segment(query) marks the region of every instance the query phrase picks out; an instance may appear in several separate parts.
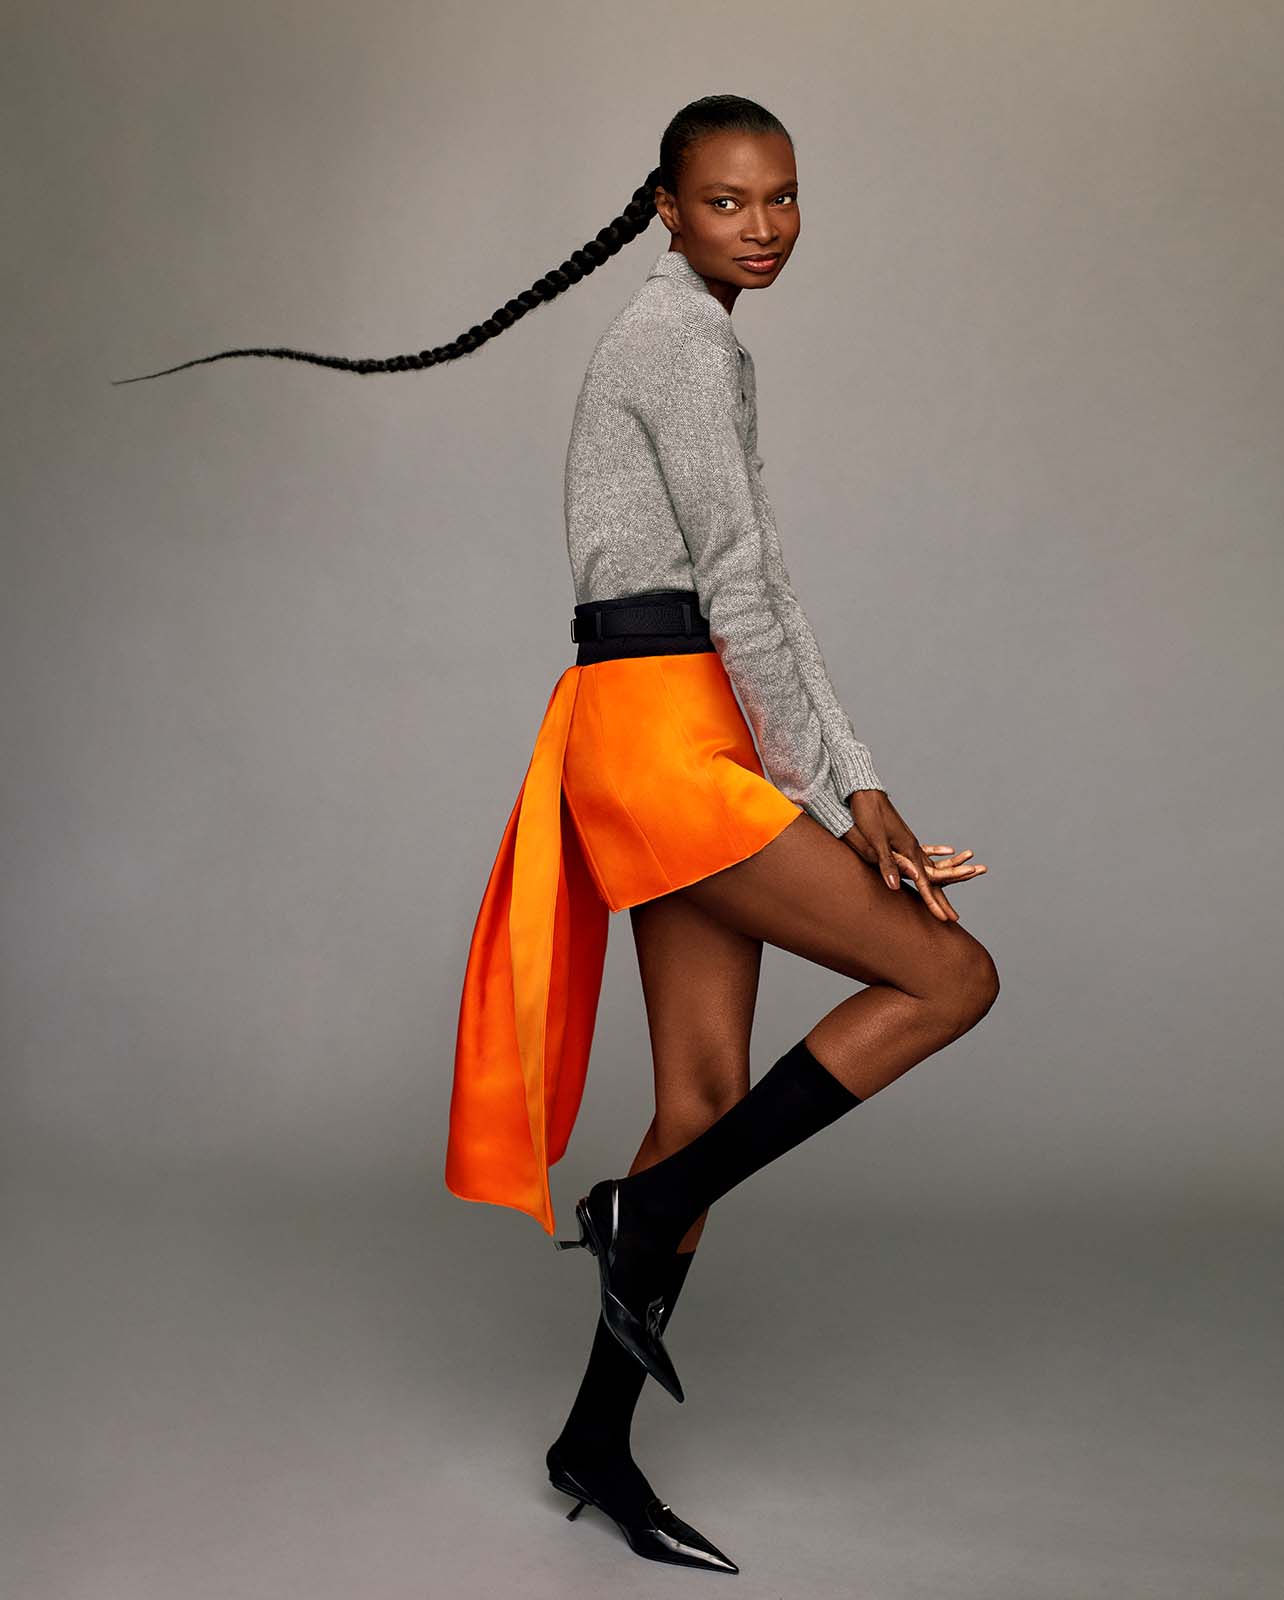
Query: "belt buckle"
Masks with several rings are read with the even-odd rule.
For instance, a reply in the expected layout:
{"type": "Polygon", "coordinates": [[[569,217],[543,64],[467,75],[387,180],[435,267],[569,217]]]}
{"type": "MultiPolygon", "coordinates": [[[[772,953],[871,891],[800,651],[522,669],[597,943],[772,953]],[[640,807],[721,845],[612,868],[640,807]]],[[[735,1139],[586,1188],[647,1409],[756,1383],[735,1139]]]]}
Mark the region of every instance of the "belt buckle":
{"type": "Polygon", "coordinates": [[[603,637],[601,623],[602,615],[601,611],[591,612],[587,617],[573,616],[571,620],[571,641],[577,643],[587,639],[593,641],[599,640],[603,637]],[[585,622],[592,624],[587,634],[577,634],[576,629],[578,625],[585,622]]]}

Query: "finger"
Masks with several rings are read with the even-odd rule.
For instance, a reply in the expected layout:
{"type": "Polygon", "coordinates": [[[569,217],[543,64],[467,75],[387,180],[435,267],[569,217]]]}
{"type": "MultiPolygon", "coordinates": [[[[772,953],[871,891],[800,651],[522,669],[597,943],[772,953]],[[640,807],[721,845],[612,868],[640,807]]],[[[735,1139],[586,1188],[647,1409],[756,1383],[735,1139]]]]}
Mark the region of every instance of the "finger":
{"type": "Polygon", "coordinates": [[[900,884],[900,875],[898,871],[898,862],[904,861],[904,857],[897,856],[884,837],[878,844],[878,857],[880,873],[890,889],[896,890],[900,884]]]}
{"type": "Polygon", "coordinates": [[[912,879],[917,890],[930,912],[939,920],[944,921],[951,920],[940,906],[936,896],[936,892],[930,882],[925,863],[920,863],[898,853],[897,858],[906,876],[912,879]]]}
{"type": "Polygon", "coordinates": [[[943,890],[937,886],[932,864],[924,858],[917,865],[921,865],[922,875],[919,880],[921,890],[931,911],[942,921],[957,921],[957,915],[945,899],[943,890]]]}
{"type": "Polygon", "coordinates": [[[938,866],[933,869],[933,882],[956,882],[965,881],[971,877],[982,874],[987,870],[983,864],[966,864],[955,867],[947,866],[938,866]]]}

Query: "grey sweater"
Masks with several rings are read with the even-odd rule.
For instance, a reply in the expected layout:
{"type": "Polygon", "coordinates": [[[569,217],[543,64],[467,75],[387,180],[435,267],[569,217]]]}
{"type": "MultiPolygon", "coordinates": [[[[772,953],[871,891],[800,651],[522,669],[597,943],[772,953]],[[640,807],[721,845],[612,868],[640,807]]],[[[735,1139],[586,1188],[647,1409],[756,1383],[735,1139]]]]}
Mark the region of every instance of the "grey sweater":
{"type": "Polygon", "coordinates": [[[737,341],[730,316],[680,250],[666,249],[596,343],[576,404],[565,466],[565,522],[576,604],[656,588],[695,589],[714,644],[751,724],[765,770],[779,789],[838,837],[854,825],[847,799],[855,790],[884,789],[829,680],[824,661],[786,570],[757,451],[756,385],[752,355],[737,341]]]}

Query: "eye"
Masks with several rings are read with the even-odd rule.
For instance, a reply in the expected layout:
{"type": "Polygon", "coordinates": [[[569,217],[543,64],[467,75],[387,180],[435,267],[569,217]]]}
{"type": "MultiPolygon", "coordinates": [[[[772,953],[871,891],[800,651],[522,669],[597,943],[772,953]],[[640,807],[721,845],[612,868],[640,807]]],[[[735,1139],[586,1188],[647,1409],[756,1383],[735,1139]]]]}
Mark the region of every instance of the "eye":
{"type": "MultiPolygon", "coordinates": [[[[738,204],[733,196],[721,196],[713,198],[709,203],[718,209],[724,199],[733,205],[738,204]]],[[[792,203],[796,202],[797,196],[796,191],[786,191],[773,198],[780,200],[786,200],[792,203]]]]}

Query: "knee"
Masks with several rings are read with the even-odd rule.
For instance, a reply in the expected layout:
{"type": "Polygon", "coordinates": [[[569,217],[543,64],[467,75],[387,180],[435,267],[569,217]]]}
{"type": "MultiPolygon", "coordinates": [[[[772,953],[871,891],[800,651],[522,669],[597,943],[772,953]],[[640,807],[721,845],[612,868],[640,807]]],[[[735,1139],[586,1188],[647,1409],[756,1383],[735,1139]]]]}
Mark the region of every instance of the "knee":
{"type": "Polygon", "coordinates": [[[741,1099],[749,1088],[748,1063],[729,1064],[720,1062],[711,1066],[696,1062],[685,1081],[680,1095],[667,1094],[664,1105],[657,1107],[655,1123],[658,1141],[666,1154],[687,1145],[741,1099]]]}
{"type": "Polygon", "coordinates": [[[952,943],[952,952],[938,970],[938,985],[933,998],[933,1009],[941,1018],[951,1040],[970,1030],[987,1014],[997,998],[1000,986],[996,966],[988,950],[968,933],[952,943]]]}

